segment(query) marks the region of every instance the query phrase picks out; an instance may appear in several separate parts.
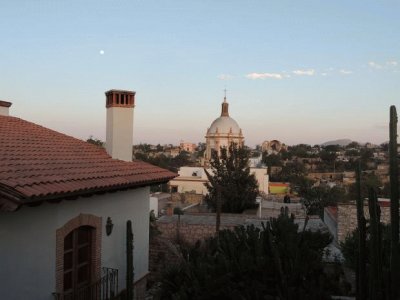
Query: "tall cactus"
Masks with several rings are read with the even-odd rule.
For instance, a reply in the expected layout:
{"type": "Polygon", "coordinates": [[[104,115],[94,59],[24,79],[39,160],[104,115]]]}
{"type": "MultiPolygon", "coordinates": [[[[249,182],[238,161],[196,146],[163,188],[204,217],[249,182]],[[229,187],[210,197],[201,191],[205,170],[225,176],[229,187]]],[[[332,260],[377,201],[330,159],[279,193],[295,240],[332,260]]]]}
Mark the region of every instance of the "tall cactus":
{"type": "Polygon", "coordinates": [[[364,214],[364,202],[361,193],[361,167],[359,163],[356,172],[356,177],[357,199],[357,211],[358,233],[358,256],[356,276],[357,276],[357,300],[363,300],[367,299],[367,295],[366,295],[368,283],[367,282],[366,263],[367,265],[366,242],[366,222],[364,214]]]}
{"type": "MultiPolygon", "coordinates": [[[[280,255],[279,256],[279,251],[276,246],[276,242],[275,244],[272,232],[273,220],[272,220],[268,222],[267,223],[265,232],[265,236],[267,240],[268,246],[270,247],[272,254],[274,264],[277,271],[276,278],[277,276],[277,290],[279,297],[279,299],[288,299],[289,297],[289,288],[285,272],[283,271],[283,267],[280,255]]],[[[264,224],[261,225],[264,227],[264,224]]]]}
{"type": "Polygon", "coordinates": [[[400,295],[399,289],[400,279],[400,264],[399,253],[400,249],[399,244],[399,186],[398,171],[397,128],[397,124],[398,120],[395,106],[390,106],[390,134],[389,151],[390,173],[390,187],[391,197],[390,195],[391,203],[390,207],[391,217],[391,250],[390,257],[391,295],[391,299],[399,299],[400,295]]]}
{"type": "Polygon", "coordinates": [[[129,219],[127,222],[126,235],[126,256],[127,260],[126,275],[126,299],[129,300],[133,300],[134,298],[134,288],[133,284],[134,280],[134,276],[133,255],[133,240],[132,223],[129,219]]]}
{"type": "Polygon", "coordinates": [[[372,188],[370,188],[369,193],[369,201],[370,227],[370,251],[371,255],[370,260],[371,260],[370,275],[370,290],[369,299],[374,299],[378,300],[383,299],[383,278],[382,255],[382,240],[381,236],[380,213],[380,208],[378,202],[376,191],[372,188]]]}

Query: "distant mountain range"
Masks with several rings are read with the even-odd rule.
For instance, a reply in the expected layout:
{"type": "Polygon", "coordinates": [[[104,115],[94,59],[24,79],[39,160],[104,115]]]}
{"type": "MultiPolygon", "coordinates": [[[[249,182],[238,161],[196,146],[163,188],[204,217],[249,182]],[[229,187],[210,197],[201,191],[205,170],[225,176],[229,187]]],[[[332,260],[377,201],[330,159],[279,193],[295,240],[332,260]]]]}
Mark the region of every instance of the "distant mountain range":
{"type": "Polygon", "coordinates": [[[321,144],[321,146],[338,145],[342,146],[346,146],[352,142],[353,142],[352,140],[348,139],[338,139],[336,140],[328,141],[324,143],[321,144]]]}

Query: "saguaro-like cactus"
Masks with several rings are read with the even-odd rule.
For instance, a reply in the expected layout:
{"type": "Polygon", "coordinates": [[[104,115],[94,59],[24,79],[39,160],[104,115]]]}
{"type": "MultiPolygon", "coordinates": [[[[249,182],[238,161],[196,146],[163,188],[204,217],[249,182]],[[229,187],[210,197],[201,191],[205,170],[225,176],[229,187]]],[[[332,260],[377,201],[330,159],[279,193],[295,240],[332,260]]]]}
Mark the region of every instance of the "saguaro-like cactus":
{"type": "Polygon", "coordinates": [[[356,271],[357,278],[357,300],[363,300],[367,299],[366,293],[368,284],[367,282],[366,263],[367,265],[366,242],[366,222],[364,214],[364,202],[361,193],[361,168],[359,163],[356,172],[356,177],[357,199],[357,211],[358,233],[358,251],[357,272],[356,271]]]}
{"type": "Polygon", "coordinates": [[[370,260],[371,260],[370,275],[370,290],[369,299],[380,300],[378,299],[383,299],[383,282],[382,253],[382,241],[381,236],[380,213],[380,208],[378,204],[377,194],[373,188],[370,188],[369,193],[369,200],[370,226],[370,251],[371,255],[370,260]]]}
{"type": "Polygon", "coordinates": [[[126,299],[129,300],[133,300],[134,296],[134,289],[133,285],[134,279],[133,253],[133,240],[132,223],[129,219],[127,222],[126,235],[126,256],[127,260],[126,273],[126,299]]]}
{"type": "Polygon", "coordinates": [[[399,244],[399,186],[398,171],[397,128],[398,118],[397,118],[396,106],[390,106],[390,134],[389,151],[390,173],[390,187],[391,197],[390,195],[391,203],[390,207],[391,213],[391,243],[390,266],[390,271],[391,281],[390,285],[391,295],[391,299],[399,299],[400,295],[399,291],[400,277],[400,264],[399,253],[400,249],[399,244]]]}

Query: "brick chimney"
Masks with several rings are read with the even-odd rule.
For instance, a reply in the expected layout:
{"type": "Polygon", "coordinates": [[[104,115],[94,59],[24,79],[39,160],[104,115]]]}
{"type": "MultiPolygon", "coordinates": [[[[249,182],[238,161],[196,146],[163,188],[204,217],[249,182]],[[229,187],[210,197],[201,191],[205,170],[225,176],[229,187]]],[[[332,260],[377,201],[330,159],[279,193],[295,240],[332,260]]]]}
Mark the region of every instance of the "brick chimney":
{"type": "Polygon", "coordinates": [[[9,107],[13,104],[10,102],[0,100],[0,115],[5,116],[9,116],[9,107]]]}
{"type": "Polygon", "coordinates": [[[106,98],[107,122],[106,129],[106,151],[112,158],[127,161],[132,161],[133,131],[133,112],[135,104],[135,91],[117,90],[110,90],[105,92],[106,98]]]}

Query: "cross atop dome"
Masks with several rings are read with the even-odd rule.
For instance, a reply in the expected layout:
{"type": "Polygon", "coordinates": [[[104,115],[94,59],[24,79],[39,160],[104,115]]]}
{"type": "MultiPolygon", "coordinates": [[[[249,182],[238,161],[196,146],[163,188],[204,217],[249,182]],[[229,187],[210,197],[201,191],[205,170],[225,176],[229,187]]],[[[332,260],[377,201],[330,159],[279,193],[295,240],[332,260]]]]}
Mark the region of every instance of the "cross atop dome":
{"type": "Polygon", "coordinates": [[[225,87],[224,92],[224,102],[226,102],[226,93],[227,91],[225,87]]]}
{"type": "Polygon", "coordinates": [[[226,100],[226,87],[224,90],[224,100],[222,104],[221,117],[229,117],[229,110],[228,112],[229,105],[227,101],[226,100]]]}

